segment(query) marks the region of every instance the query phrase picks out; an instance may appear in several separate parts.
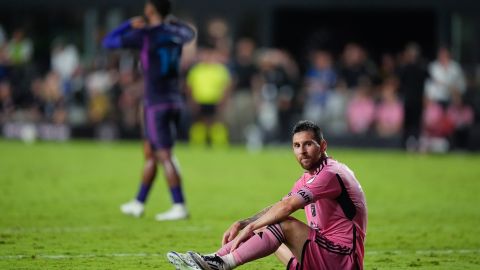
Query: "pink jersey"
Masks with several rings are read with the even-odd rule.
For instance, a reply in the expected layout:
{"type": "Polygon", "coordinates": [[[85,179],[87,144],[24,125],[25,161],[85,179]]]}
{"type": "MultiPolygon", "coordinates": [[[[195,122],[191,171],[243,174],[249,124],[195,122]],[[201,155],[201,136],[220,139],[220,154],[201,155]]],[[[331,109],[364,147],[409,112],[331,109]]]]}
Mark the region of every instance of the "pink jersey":
{"type": "Polygon", "coordinates": [[[375,107],[373,99],[366,97],[355,97],[349,102],[347,109],[347,119],[349,128],[352,133],[357,134],[361,134],[367,132],[374,120],[375,114],[375,107]]]}
{"type": "Polygon", "coordinates": [[[378,105],[376,111],[376,121],[383,126],[391,128],[401,127],[403,120],[404,116],[404,112],[402,104],[398,100],[393,102],[384,102],[378,105]]]}
{"type": "Polygon", "coordinates": [[[329,158],[312,174],[305,172],[295,184],[288,196],[299,196],[308,204],[304,207],[308,224],[312,228],[319,231],[327,240],[319,244],[323,244],[325,249],[332,249],[333,252],[338,252],[340,246],[341,252],[352,253],[360,265],[363,265],[364,249],[364,244],[367,222],[367,208],[364,193],[359,183],[350,169],[345,165],[333,159],[329,158]],[[345,247],[349,247],[347,251],[345,247]]]}

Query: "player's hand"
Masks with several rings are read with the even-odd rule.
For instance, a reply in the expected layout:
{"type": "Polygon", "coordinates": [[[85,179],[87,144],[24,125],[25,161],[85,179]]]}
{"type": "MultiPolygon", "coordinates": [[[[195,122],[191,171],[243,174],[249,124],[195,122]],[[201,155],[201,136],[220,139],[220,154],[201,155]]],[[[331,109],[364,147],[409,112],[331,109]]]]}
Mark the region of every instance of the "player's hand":
{"type": "Polygon", "coordinates": [[[247,240],[254,235],[254,231],[252,226],[251,225],[247,225],[237,236],[233,241],[234,241],[231,248],[230,253],[237,249],[240,244],[247,240]]]}
{"type": "Polygon", "coordinates": [[[234,223],[229,227],[229,228],[223,235],[222,242],[222,246],[231,241],[238,235],[238,233],[241,229],[241,225],[238,221],[234,223]]]}
{"type": "Polygon", "coordinates": [[[146,22],[144,17],[140,16],[137,16],[130,19],[130,23],[132,27],[132,28],[136,29],[140,29],[145,28],[147,23],[146,22]]]}

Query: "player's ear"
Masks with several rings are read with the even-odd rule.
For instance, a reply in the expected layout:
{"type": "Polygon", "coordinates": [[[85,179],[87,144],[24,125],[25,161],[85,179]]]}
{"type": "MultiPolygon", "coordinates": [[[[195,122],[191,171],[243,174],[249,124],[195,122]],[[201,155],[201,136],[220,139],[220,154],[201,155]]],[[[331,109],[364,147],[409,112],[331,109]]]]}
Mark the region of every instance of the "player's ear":
{"type": "Polygon", "coordinates": [[[320,142],[320,149],[322,153],[325,152],[326,152],[327,148],[327,144],[326,140],[322,139],[320,142]]]}

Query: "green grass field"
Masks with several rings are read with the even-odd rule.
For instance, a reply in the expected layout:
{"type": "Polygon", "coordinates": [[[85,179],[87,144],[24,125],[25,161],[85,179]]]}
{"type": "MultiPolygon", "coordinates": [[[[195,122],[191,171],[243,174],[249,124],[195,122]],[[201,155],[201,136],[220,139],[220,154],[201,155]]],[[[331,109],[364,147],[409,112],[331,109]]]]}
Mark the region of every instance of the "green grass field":
{"type": "MultiPolygon", "coordinates": [[[[180,145],[175,151],[181,163],[185,190],[192,216],[190,220],[178,222],[160,223],[154,220],[155,213],[168,209],[170,201],[163,175],[159,175],[148,202],[145,217],[138,219],[122,216],[118,206],[133,197],[138,186],[142,164],[141,144],[137,142],[107,143],[90,142],[42,143],[27,145],[17,141],[0,140],[0,269],[173,269],[164,257],[168,250],[210,252],[216,250],[225,229],[235,220],[249,216],[284,196],[302,172],[288,147],[269,149],[253,155],[238,147],[227,150],[202,150],[180,145]]],[[[480,154],[418,155],[395,151],[333,149],[328,154],[350,166],[362,184],[367,197],[369,216],[366,246],[365,269],[480,269],[480,154]]],[[[272,256],[240,267],[240,269],[285,269],[272,256]]]]}

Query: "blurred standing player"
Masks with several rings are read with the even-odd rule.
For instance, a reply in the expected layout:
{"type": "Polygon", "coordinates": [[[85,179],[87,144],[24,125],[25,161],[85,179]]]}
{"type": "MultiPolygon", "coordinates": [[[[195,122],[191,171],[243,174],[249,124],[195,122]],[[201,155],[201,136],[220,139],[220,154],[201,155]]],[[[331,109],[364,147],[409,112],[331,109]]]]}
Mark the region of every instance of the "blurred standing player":
{"type": "Polygon", "coordinates": [[[363,270],[364,246],[367,222],[367,208],[364,193],[353,172],[345,165],[327,156],[327,144],[318,126],[309,121],[299,121],[294,128],[292,140],[293,151],[298,162],[305,171],[288,194],[280,201],[249,218],[233,223],[223,236],[223,246],[217,252],[207,255],[191,252],[184,254],[173,252],[167,254],[168,259],[178,269],[229,270],[274,253],[289,269],[303,269],[307,270],[328,269],[363,270]],[[304,208],[308,224],[306,224],[290,216],[294,211],[304,208]]]}
{"type": "Polygon", "coordinates": [[[179,65],[183,45],[194,38],[195,33],[192,28],[170,16],[171,4],[170,0],[148,0],[144,7],[144,16],[135,17],[122,24],[107,35],[103,42],[104,47],[113,49],[118,48],[128,48],[140,50],[140,56],[145,78],[144,108],[144,131],[145,135],[144,150],[146,162],[144,167],[142,181],[136,198],[121,206],[121,211],[125,214],[139,217],[143,214],[145,202],[157,173],[157,162],[162,165],[169,186],[173,201],[172,209],[164,213],[157,214],[155,218],[159,221],[184,219],[188,217],[181,185],[181,177],[171,150],[173,146],[183,104],[182,96],[179,89],[179,65]]]}

